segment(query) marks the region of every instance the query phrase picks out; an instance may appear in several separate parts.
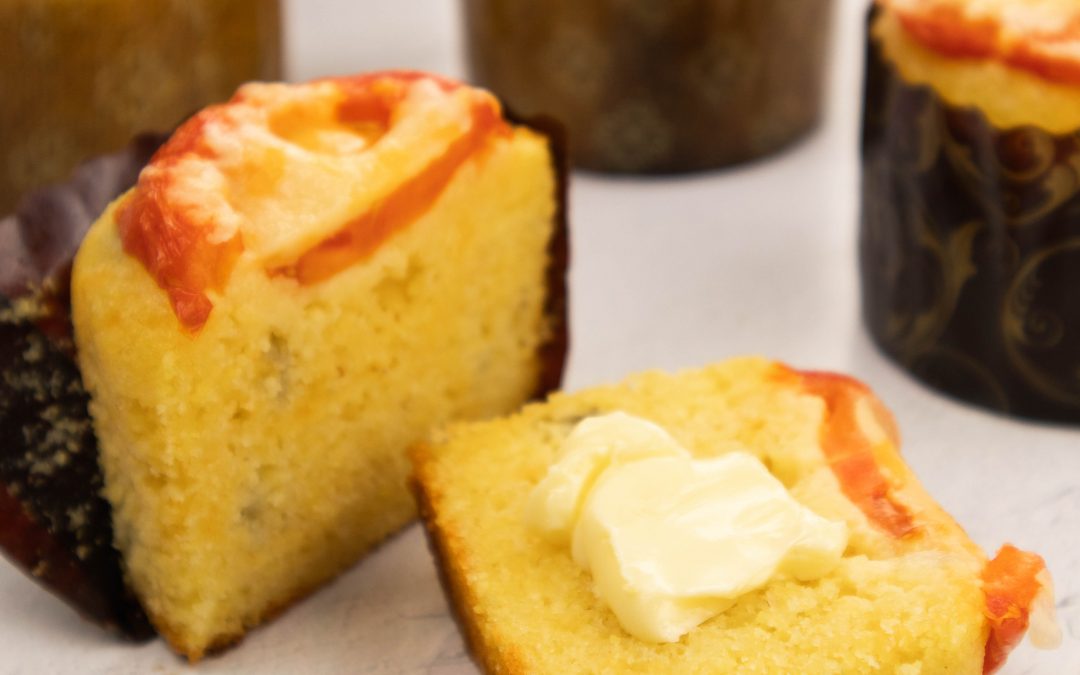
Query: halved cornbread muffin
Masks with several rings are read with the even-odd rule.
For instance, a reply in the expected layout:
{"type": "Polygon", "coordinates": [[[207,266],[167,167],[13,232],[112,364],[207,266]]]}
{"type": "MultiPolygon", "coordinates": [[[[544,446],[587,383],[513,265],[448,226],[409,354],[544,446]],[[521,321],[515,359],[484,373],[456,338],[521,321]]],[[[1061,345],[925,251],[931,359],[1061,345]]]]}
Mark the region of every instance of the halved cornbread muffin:
{"type": "MultiPolygon", "coordinates": [[[[645,373],[619,384],[551,398],[500,420],[455,425],[413,451],[415,486],[426,525],[450,595],[478,662],[491,673],[980,673],[994,670],[1027,629],[1032,606],[1053,597],[1043,560],[1007,545],[992,562],[925,492],[897,453],[898,438],[891,416],[863,384],[841,375],[797,371],[756,357],[677,374],[645,373]],[[610,544],[624,569],[619,593],[644,606],[687,585],[690,593],[664,604],[660,624],[681,612],[697,612],[713,599],[687,579],[710,561],[694,559],[695,549],[676,550],[721,522],[720,532],[707,535],[760,562],[781,532],[767,525],[784,520],[776,494],[785,492],[816,521],[831,521],[830,540],[839,534],[841,554],[824,566],[797,552],[803,570],[786,574],[785,563],[680,638],[643,639],[623,621],[623,607],[607,605],[603,580],[578,564],[597,523],[606,517],[618,526],[602,532],[599,550],[610,544]],[[744,489],[751,475],[743,470],[717,498],[733,497],[745,508],[728,521],[724,504],[701,500],[700,485],[669,484],[665,466],[682,451],[715,475],[727,460],[763,466],[773,485],[754,497],[744,489]],[[544,505],[576,504],[578,523],[570,548],[534,525],[538,486],[544,505]],[[629,475],[618,467],[648,467],[617,513],[602,513],[629,475]],[[640,537],[641,523],[657,519],[654,502],[666,508],[692,506],[654,530],[655,547],[640,537]],[[599,427],[639,419],[625,434],[597,435],[599,427]],[[579,451],[588,436],[599,443],[585,461],[579,451]],[[567,500],[567,487],[576,484],[585,493],[567,500]]],[[[794,544],[805,547],[814,533],[803,527],[794,544]]],[[[732,566],[725,550],[716,565],[732,566]]]]}
{"type": "Polygon", "coordinates": [[[437,77],[414,73],[381,73],[295,85],[247,85],[227,104],[206,109],[184,124],[155,156],[132,191],[118,199],[89,231],[74,264],[72,297],[79,361],[89,392],[118,546],[129,581],[159,631],[191,660],[225,644],[342,570],[416,514],[407,489],[405,448],[443,421],[503,413],[558,383],[565,337],[558,175],[547,137],[507,122],[493,96],[437,77]]]}

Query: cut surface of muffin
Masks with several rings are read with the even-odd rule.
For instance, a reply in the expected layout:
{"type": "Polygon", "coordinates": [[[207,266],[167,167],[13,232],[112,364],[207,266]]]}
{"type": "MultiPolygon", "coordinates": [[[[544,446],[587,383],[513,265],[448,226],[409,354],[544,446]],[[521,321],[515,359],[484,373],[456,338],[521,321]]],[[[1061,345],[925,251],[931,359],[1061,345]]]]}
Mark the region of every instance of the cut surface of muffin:
{"type": "Polygon", "coordinates": [[[155,624],[177,650],[194,659],[241,636],[243,632],[335,575],[415,515],[407,489],[405,448],[439,422],[504,413],[552,383],[544,348],[561,329],[561,317],[551,315],[550,270],[557,233],[557,178],[547,138],[504,121],[497,102],[485,92],[415,73],[384,73],[301,85],[248,85],[230,103],[205,110],[180,128],[144,171],[135,189],[115,202],[90,231],[76,259],[73,280],[74,316],[80,363],[89,390],[116,535],[128,578],[155,624]]]}
{"type": "Polygon", "coordinates": [[[1017,551],[1024,564],[1005,561],[1001,567],[1022,571],[1011,577],[989,569],[986,557],[922,489],[896,452],[897,438],[890,415],[863,385],[846,377],[824,373],[802,373],[763,359],[741,359],[674,375],[647,372],[621,384],[561,395],[500,420],[456,425],[413,451],[414,479],[423,515],[451,597],[478,662],[491,673],[780,673],[981,673],[996,666],[1023,632],[1035,594],[1050,594],[1040,558],[1017,551]],[[633,638],[594,592],[592,580],[565,549],[525,522],[529,496],[558,459],[564,442],[580,420],[616,411],[641,418],[662,427],[696,458],[705,459],[740,450],[754,454],[799,502],[820,516],[846,525],[850,538],[836,568],[812,582],[780,574],[670,645],[633,638]],[[988,608],[999,600],[1023,617],[1023,629],[1001,627],[988,608]]]}

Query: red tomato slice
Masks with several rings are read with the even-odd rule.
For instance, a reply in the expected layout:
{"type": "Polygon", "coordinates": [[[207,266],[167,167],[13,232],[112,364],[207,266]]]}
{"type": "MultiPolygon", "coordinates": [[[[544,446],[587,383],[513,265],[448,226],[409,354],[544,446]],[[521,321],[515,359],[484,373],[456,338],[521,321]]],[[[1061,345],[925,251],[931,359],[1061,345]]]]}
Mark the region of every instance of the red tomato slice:
{"type": "MultiPolygon", "coordinates": [[[[858,401],[872,396],[867,387],[855,379],[834,373],[802,371],[789,371],[796,376],[804,391],[822,399],[827,409],[820,432],[822,450],[845,495],[865,514],[870,521],[898,539],[915,531],[916,526],[907,508],[892,497],[892,486],[874,455],[872,443],[858,426],[856,408],[858,401]]],[[[886,412],[878,404],[874,409],[886,433],[896,442],[895,426],[886,412]]]]}
{"type": "Polygon", "coordinates": [[[369,256],[394,233],[420,218],[434,203],[453,177],[459,167],[482,148],[492,134],[509,131],[496,107],[486,101],[475,103],[472,110],[472,124],[470,130],[451,144],[443,154],[430,163],[419,173],[405,180],[391,193],[362,214],[300,256],[296,262],[286,267],[276,269],[271,272],[295,278],[302,284],[312,284],[328,278],[369,256]]]}
{"type": "Polygon", "coordinates": [[[1022,639],[1028,627],[1031,607],[1043,584],[1035,577],[1046,568],[1044,560],[1038,555],[1018,549],[1007,543],[985,567],[982,573],[983,589],[986,601],[985,614],[990,624],[990,634],[986,643],[983,672],[992,673],[1003,665],[1008,655],[1022,639]]]}
{"type": "Polygon", "coordinates": [[[1080,59],[1077,48],[1080,43],[1080,11],[1057,10],[1064,14],[1059,24],[1052,28],[1043,27],[1043,22],[1032,20],[1030,26],[1004,24],[1003,13],[972,16],[964,6],[938,0],[903,1],[879,0],[893,11],[907,32],[924,46],[948,57],[995,60],[1057,83],[1080,85],[1080,59]]]}
{"type": "MultiPolygon", "coordinates": [[[[214,241],[215,223],[205,222],[206,215],[197,217],[169,202],[169,186],[175,179],[167,167],[192,155],[214,161],[215,153],[204,140],[207,122],[225,120],[222,110],[231,105],[254,105],[242,89],[228,104],[206,108],[181,126],[153,158],[147,171],[143,171],[133,195],[118,211],[117,223],[124,250],[141,262],[160,287],[167,292],[174,313],[184,328],[194,334],[204,326],[213,307],[207,292],[223,290],[244,247],[240,231],[225,241],[214,241]]],[[[372,254],[382,242],[423,215],[447,186],[458,168],[483,147],[492,135],[510,133],[494,98],[482,97],[473,106],[471,128],[417,174],[407,178],[392,193],[303,254],[294,263],[271,271],[308,284],[324,280],[372,254]]],[[[335,112],[341,123],[367,124],[384,129],[393,124],[393,114],[415,80],[430,79],[446,92],[462,85],[450,80],[417,72],[391,71],[327,80],[337,85],[345,95],[335,112]]]]}

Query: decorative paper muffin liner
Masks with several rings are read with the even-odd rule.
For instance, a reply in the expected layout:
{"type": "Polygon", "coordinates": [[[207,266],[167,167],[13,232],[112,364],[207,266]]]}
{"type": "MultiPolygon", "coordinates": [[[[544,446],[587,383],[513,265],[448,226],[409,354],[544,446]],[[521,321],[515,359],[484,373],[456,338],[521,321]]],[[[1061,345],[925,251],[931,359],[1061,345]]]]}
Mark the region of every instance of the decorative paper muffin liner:
{"type": "Polygon", "coordinates": [[[745,161],[778,151],[814,128],[820,119],[824,75],[833,5],[833,0],[710,0],[705,2],[620,0],[610,2],[487,0],[466,0],[463,5],[467,57],[473,81],[490,88],[512,108],[524,114],[549,114],[565,123],[570,132],[570,156],[576,166],[603,171],[638,173],[668,173],[704,170],[745,161]]]}
{"type": "Polygon", "coordinates": [[[4,439],[0,449],[0,547],[10,560],[89,619],[137,641],[155,635],[143,611],[123,581],[118,554],[112,544],[113,535],[110,504],[100,494],[104,481],[98,463],[98,447],[87,408],[88,399],[76,361],[70,314],[70,265],[84,234],[108,203],[134,184],[140,170],[165,137],[144,134],[122,151],[81,165],[67,181],[29,194],[20,204],[17,213],[0,220],[0,433],[4,439]]]}
{"type": "Polygon", "coordinates": [[[885,353],[924,382],[951,395],[1010,415],[1080,423],[1080,131],[1055,135],[1037,127],[995,128],[978,109],[952,106],[928,86],[906,83],[870,36],[867,47],[862,153],[860,260],[863,314],[871,335],[885,353]]]}

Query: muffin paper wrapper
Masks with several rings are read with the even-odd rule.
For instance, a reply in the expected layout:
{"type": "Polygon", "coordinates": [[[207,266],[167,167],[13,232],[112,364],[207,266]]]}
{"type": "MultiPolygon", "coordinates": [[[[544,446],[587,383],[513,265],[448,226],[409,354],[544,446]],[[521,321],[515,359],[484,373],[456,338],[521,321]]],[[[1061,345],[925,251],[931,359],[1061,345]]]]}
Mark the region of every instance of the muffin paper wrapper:
{"type": "Polygon", "coordinates": [[[952,106],[928,86],[906,83],[872,38],[868,38],[862,146],[860,265],[864,319],[874,340],[886,354],[930,386],[975,404],[1016,416],[1080,423],[1080,130],[1056,135],[1037,127],[995,128],[978,109],[952,106]]]}
{"type": "Polygon", "coordinates": [[[581,168],[624,173],[673,173],[711,169],[768,155],[785,147],[814,128],[821,116],[822,87],[834,4],[832,0],[778,0],[633,3],[595,3],[566,0],[543,2],[508,2],[496,0],[468,0],[461,3],[466,55],[472,77],[522,113],[551,115],[567,124],[572,160],[581,168]]]}
{"type": "Polygon", "coordinates": [[[91,620],[135,640],[147,639],[155,634],[144,613],[124,584],[118,554],[114,548],[110,505],[101,495],[103,479],[98,463],[97,443],[87,408],[88,400],[75,358],[70,313],[70,264],[86,231],[110,201],[135,184],[138,173],[165,137],[143,134],[122,151],[90,161],[76,169],[68,181],[32,193],[22,200],[16,213],[0,220],[0,429],[0,547],[11,561],[91,620]]]}

